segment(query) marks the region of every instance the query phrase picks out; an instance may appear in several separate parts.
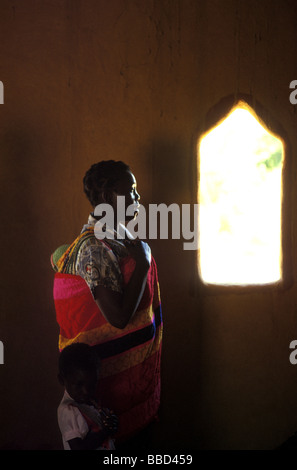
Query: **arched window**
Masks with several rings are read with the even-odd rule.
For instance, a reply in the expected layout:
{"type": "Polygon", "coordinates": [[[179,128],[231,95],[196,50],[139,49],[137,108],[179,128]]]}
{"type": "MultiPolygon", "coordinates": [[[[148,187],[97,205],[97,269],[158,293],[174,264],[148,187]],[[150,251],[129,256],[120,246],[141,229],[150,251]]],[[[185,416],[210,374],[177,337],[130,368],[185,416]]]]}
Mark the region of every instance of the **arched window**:
{"type": "Polygon", "coordinates": [[[285,155],[282,139],[268,131],[260,122],[253,110],[245,102],[240,102],[218,125],[202,136],[199,142],[199,179],[198,190],[200,243],[199,258],[199,270],[202,281],[207,284],[228,285],[244,285],[267,284],[278,282],[282,277],[282,232],[281,228],[282,194],[282,172],[285,155]]]}

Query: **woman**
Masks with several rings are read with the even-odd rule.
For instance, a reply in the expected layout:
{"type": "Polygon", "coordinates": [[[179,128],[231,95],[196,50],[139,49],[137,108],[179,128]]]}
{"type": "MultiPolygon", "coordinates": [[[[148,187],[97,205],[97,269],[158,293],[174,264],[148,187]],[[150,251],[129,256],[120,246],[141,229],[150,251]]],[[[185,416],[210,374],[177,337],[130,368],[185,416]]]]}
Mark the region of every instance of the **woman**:
{"type": "MultiPolygon", "coordinates": [[[[156,265],[148,245],[144,241],[117,238],[117,227],[112,227],[115,237],[101,240],[97,239],[94,233],[94,226],[98,221],[92,212],[81,233],[62,255],[57,251],[52,257],[52,265],[56,271],[54,285],[54,296],[57,318],[60,328],[59,346],[60,350],[73,342],[83,342],[91,345],[97,350],[102,362],[100,386],[98,393],[108,408],[112,409],[119,417],[118,443],[125,440],[145,428],[156,419],[160,402],[160,362],[162,338],[162,316],[156,265]]],[[[116,215],[117,205],[117,196],[125,196],[126,207],[134,203],[136,209],[133,217],[137,216],[137,207],[140,197],[136,188],[136,179],[126,164],[111,160],[93,164],[84,177],[84,190],[93,208],[102,203],[111,205],[116,215]]]]}

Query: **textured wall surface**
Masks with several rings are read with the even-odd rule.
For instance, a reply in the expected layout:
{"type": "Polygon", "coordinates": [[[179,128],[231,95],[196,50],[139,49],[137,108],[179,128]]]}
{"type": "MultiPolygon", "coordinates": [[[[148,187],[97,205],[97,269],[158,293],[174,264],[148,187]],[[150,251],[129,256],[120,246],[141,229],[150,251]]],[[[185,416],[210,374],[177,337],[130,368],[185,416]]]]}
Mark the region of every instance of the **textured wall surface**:
{"type": "Polygon", "coordinates": [[[273,449],[297,430],[297,370],[289,361],[289,342],[297,338],[296,317],[296,214],[294,210],[296,199],[297,107],[289,103],[289,83],[296,78],[297,12],[296,2],[279,0],[83,0],[2,0],[0,4],[0,79],[4,85],[4,104],[0,106],[0,164],[2,273],[1,280],[0,338],[5,348],[5,364],[0,366],[0,449],[56,449],[62,447],[55,412],[62,393],[56,378],[58,332],[52,298],[53,273],[48,259],[57,246],[72,241],[85,222],[90,208],[82,190],[82,177],[91,164],[102,159],[122,159],[131,165],[137,178],[142,203],[192,203],[196,201],[196,149],[199,132],[205,128],[209,111],[227,96],[250,95],[252,102],[260,102],[268,118],[280,123],[288,138],[290,171],[285,188],[288,211],[284,213],[289,231],[287,250],[292,261],[292,282],[288,288],[223,293],[201,289],[196,268],[196,253],[182,250],[182,241],[153,240],[151,244],[159,268],[165,327],[162,370],[163,382],[161,418],[155,436],[158,449],[273,449]]]}

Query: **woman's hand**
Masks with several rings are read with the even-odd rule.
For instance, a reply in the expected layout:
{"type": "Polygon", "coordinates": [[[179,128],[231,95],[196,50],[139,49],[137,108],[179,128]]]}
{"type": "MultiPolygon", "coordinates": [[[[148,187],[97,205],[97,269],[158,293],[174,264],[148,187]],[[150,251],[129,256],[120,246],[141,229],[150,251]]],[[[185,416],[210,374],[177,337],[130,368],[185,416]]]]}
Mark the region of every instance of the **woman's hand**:
{"type": "Polygon", "coordinates": [[[127,249],[130,256],[134,258],[137,264],[141,264],[145,266],[149,267],[151,262],[151,250],[148,244],[147,243],[140,240],[125,240],[125,245],[127,249]]]}
{"type": "Polygon", "coordinates": [[[113,436],[117,431],[118,427],[118,418],[112,411],[105,409],[107,408],[102,408],[101,411],[101,416],[103,428],[106,430],[109,436],[113,436]]]}

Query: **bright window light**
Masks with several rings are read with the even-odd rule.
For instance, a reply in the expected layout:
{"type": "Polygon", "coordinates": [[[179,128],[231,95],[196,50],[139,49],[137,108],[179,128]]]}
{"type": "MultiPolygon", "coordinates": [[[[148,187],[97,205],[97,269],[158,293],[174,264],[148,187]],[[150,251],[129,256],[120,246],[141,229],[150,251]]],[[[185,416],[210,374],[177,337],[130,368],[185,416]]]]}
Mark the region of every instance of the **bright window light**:
{"type": "Polygon", "coordinates": [[[251,109],[243,104],[239,104],[222,122],[202,137],[199,143],[199,188],[198,192],[199,212],[199,231],[200,235],[199,266],[200,275],[204,283],[224,285],[242,285],[275,283],[282,278],[281,227],[282,180],[284,152],[282,141],[262,126],[251,109]]]}

